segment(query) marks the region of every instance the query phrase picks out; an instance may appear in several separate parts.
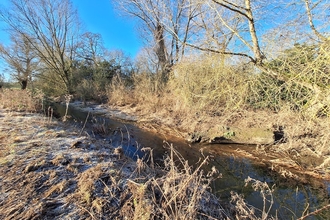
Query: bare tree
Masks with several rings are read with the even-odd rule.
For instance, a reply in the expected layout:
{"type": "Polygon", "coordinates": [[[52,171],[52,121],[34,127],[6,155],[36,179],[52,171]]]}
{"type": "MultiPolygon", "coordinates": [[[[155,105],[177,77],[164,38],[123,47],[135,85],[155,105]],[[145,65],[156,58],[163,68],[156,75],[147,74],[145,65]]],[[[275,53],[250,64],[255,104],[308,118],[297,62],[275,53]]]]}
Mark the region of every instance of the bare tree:
{"type": "Polygon", "coordinates": [[[78,53],[78,57],[83,59],[88,62],[91,62],[94,68],[96,69],[100,60],[100,58],[104,56],[105,52],[105,47],[104,49],[102,37],[100,34],[90,33],[92,32],[85,32],[81,37],[81,41],[79,45],[78,53]]]}
{"type": "Polygon", "coordinates": [[[164,36],[164,28],[161,22],[164,17],[163,8],[164,10],[164,5],[162,1],[156,0],[158,1],[148,0],[126,0],[122,1],[117,1],[118,8],[119,8],[130,15],[140,19],[143,23],[144,26],[148,32],[148,34],[151,34],[154,42],[155,48],[154,50],[157,56],[161,71],[165,79],[167,70],[170,64],[170,60],[169,59],[164,36]]]}
{"type": "Polygon", "coordinates": [[[149,35],[151,35],[153,44],[148,47],[153,48],[153,52],[156,56],[158,60],[158,65],[162,74],[162,79],[166,82],[172,65],[177,62],[185,53],[185,46],[184,42],[188,39],[189,32],[190,34],[192,17],[196,16],[196,10],[194,10],[188,0],[181,0],[177,1],[169,0],[125,0],[119,1],[116,2],[120,9],[126,13],[140,20],[143,25],[141,29],[145,28],[147,33],[144,32],[144,38],[149,35]]]}
{"type": "Polygon", "coordinates": [[[130,57],[125,54],[122,50],[113,50],[111,51],[106,51],[104,57],[107,60],[114,65],[118,67],[119,67],[117,72],[116,70],[116,74],[119,74],[123,76],[128,76],[133,72],[133,68],[134,68],[133,62],[130,57]]]}
{"type": "Polygon", "coordinates": [[[25,37],[30,43],[46,69],[46,72],[50,72],[58,76],[61,82],[59,82],[67,93],[73,93],[72,82],[72,66],[74,59],[76,50],[78,34],[77,30],[78,24],[78,17],[76,12],[73,8],[70,0],[10,0],[11,8],[7,9],[1,9],[0,14],[1,18],[7,23],[11,32],[15,33],[15,32],[25,37]]]}
{"type": "Polygon", "coordinates": [[[189,46],[205,51],[216,53],[231,55],[247,57],[254,63],[260,65],[265,57],[264,57],[260,48],[260,44],[255,25],[255,18],[253,13],[253,9],[251,5],[251,0],[237,1],[218,0],[200,1],[196,0],[196,4],[200,4],[201,14],[198,21],[199,25],[204,31],[204,35],[209,43],[213,41],[219,47],[214,47],[214,44],[204,46],[197,43],[196,42],[188,43],[189,46]],[[240,46],[243,46],[249,50],[242,49],[244,51],[237,51],[238,48],[243,48],[240,46]],[[230,42],[235,41],[235,47],[230,47],[230,42]],[[248,29],[248,34],[246,34],[246,29],[248,29]]]}
{"type": "Polygon", "coordinates": [[[7,47],[1,44],[0,45],[0,56],[5,60],[9,67],[11,71],[11,76],[18,80],[21,85],[21,89],[23,90],[27,88],[28,82],[31,79],[32,75],[36,70],[38,63],[36,59],[36,55],[34,52],[28,39],[25,38],[24,35],[12,35],[11,37],[12,45],[7,47]]]}
{"type": "Polygon", "coordinates": [[[154,52],[153,48],[145,47],[140,50],[135,59],[135,66],[134,64],[135,69],[135,73],[153,73],[157,72],[158,66],[158,59],[154,52]]]}
{"type": "Polygon", "coordinates": [[[132,15],[141,19],[153,35],[157,46],[155,52],[162,67],[165,65],[176,63],[184,54],[187,46],[196,49],[216,53],[241,56],[249,58],[255,64],[261,65],[265,57],[261,50],[255,23],[254,8],[250,0],[238,0],[234,1],[220,0],[210,0],[206,1],[194,0],[182,0],[178,1],[168,0],[159,0],[155,1],[147,0],[136,0],[130,1],[120,1],[121,9],[132,15]],[[237,51],[237,45],[246,47],[241,51],[237,51]],[[235,42],[235,46],[231,46],[231,42],[235,42]],[[171,39],[166,35],[171,34],[171,39]],[[248,34],[245,32],[248,28],[248,34]]]}
{"type": "Polygon", "coordinates": [[[171,58],[174,64],[182,59],[186,52],[186,48],[188,39],[195,37],[200,30],[196,24],[195,26],[195,20],[201,13],[199,9],[199,4],[194,4],[189,0],[181,0],[175,1],[171,0],[167,0],[165,3],[165,19],[163,19],[162,23],[165,28],[167,33],[171,34],[171,58]]]}
{"type": "Polygon", "coordinates": [[[221,13],[221,19],[224,20],[231,25],[231,30],[236,30],[241,22],[233,13],[226,12],[224,8],[215,5],[212,11],[206,1],[191,0],[186,2],[186,6],[184,7],[186,11],[184,14],[185,19],[181,19],[186,21],[186,25],[182,25],[186,28],[182,35],[176,33],[175,29],[167,26],[168,28],[168,32],[170,33],[183,45],[193,49],[194,50],[204,51],[212,53],[229,54],[233,55],[233,52],[228,52],[229,45],[233,39],[234,33],[220,23],[218,17],[221,13]]]}

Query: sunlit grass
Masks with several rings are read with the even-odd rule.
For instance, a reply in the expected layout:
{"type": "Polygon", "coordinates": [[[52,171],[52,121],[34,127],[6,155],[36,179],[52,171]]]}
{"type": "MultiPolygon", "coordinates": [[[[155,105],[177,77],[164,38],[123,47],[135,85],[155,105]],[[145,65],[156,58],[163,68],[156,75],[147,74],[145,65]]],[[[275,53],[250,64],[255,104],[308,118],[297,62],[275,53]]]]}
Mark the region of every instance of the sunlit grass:
{"type": "Polygon", "coordinates": [[[241,127],[240,131],[257,129],[261,128],[271,133],[280,127],[284,128],[285,143],[267,147],[267,153],[275,152],[279,156],[286,152],[285,158],[298,166],[303,170],[316,171],[320,165],[327,161],[330,155],[328,145],[330,138],[328,125],[330,100],[328,81],[330,82],[328,65],[329,61],[329,43],[318,45],[319,50],[312,50],[306,45],[299,45],[289,50],[283,51],[283,55],[265,64],[265,68],[261,70],[250,64],[237,63],[232,64],[231,60],[216,55],[192,56],[180,62],[173,67],[170,78],[166,85],[159,82],[157,76],[150,74],[141,74],[135,76],[128,82],[118,77],[114,80],[109,90],[109,103],[119,106],[126,105],[128,109],[136,109],[136,113],[143,116],[148,115],[147,120],[152,120],[152,114],[155,118],[161,117],[174,124],[172,129],[181,129],[188,132],[203,132],[209,134],[212,130],[212,135],[224,136],[228,133],[221,131],[220,127],[241,127]],[[270,72],[278,75],[272,77],[270,72]]]}
{"type": "Polygon", "coordinates": [[[9,89],[4,89],[0,91],[0,106],[3,108],[18,111],[34,111],[32,112],[40,111],[42,107],[43,96],[42,92],[38,91],[33,92],[29,90],[9,89]]]}

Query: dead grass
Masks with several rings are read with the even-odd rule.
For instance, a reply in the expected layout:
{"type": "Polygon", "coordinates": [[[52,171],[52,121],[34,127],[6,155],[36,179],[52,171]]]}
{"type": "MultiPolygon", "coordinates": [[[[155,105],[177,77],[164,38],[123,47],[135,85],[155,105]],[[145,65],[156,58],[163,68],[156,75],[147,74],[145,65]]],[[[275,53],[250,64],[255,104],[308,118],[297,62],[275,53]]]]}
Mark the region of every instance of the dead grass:
{"type": "Polygon", "coordinates": [[[210,193],[210,184],[214,178],[219,178],[218,172],[214,169],[208,173],[204,173],[201,167],[207,163],[208,158],[203,159],[197,168],[193,169],[188,165],[188,161],[184,161],[182,157],[174,150],[173,146],[170,146],[170,154],[165,160],[161,176],[153,176],[148,178],[141,182],[141,177],[128,181],[128,188],[130,193],[130,197],[124,204],[123,209],[129,219],[217,219],[230,219],[227,209],[223,208],[219,199],[210,193]]]}
{"type": "Polygon", "coordinates": [[[246,185],[251,184],[253,190],[260,192],[260,196],[263,201],[263,206],[262,210],[256,209],[255,207],[251,206],[245,202],[243,197],[234,192],[231,192],[231,201],[234,205],[236,214],[239,216],[239,219],[258,219],[262,220],[271,219],[277,219],[277,217],[273,217],[269,215],[270,212],[274,203],[273,194],[273,189],[269,187],[267,183],[264,183],[260,181],[253,179],[249,177],[249,178],[245,180],[246,185]]]}
{"type": "Polygon", "coordinates": [[[229,111],[234,111],[243,107],[248,94],[249,77],[247,72],[242,72],[233,66],[226,64],[227,60],[212,55],[205,55],[201,57],[190,57],[176,65],[173,70],[172,77],[169,82],[167,89],[170,90],[174,100],[180,100],[180,104],[182,108],[192,109],[196,112],[210,112],[229,111]]]}
{"type": "MultiPolygon", "coordinates": [[[[203,161],[198,169],[194,170],[173,150],[171,157],[165,160],[165,166],[160,170],[154,166],[150,167],[141,160],[135,162],[123,155],[118,157],[115,148],[108,143],[93,141],[93,145],[98,145],[97,150],[91,146],[91,140],[86,137],[77,137],[79,132],[65,127],[66,135],[59,129],[62,125],[57,122],[40,124],[41,116],[30,118],[32,115],[17,114],[13,116],[2,111],[1,115],[4,123],[1,127],[1,135],[9,127],[18,133],[7,132],[1,143],[2,149],[21,132],[26,136],[20,138],[19,146],[11,147],[15,152],[10,163],[2,164],[0,168],[1,184],[0,195],[0,219],[47,219],[51,218],[118,219],[152,219],[156,218],[169,219],[213,219],[228,215],[219,200],[209,192],[210,183],[216,173],[204,173],[200,167],[207,162],[207,158],[203,161]],[[19,124],[14,123],[17,116],[19,120],[24,126],[24,130],[19,129],[19,124]],[[175,164],[174,157],[179,158],[180,168],[175,164]],[[30,136],[39,137],[30,142],[30,136]],[[38,150],[38,154],[32,153],[34,149],[38,150]]],[[[2,155],[6,158],[9,155],[2,155]]]]}
{"type": "Polygon", "coordinates": [[[7,89],[2,89],[4,90],[0,90],[0,107],[10,109],[16,111],[25,111],[36,112],[42,110],[43,95],[40,91],[36,91],[32,92],[29,90],[7,89]]]}
{"type": "Polygon", "coordinates": [[[69,127],[65,127],[60,122],[42,123],[43,117],[30,114],[22,116],[23,113],[13,115],[2,110],[1,117],[5,123],[0,126],[0,134],[4,136],[1,140],[1,149],[11,142],[6,140],[12,140],[20,134],[24,134],[19,143],[11,148],[14,152],[11,161],[0,166],[0,179],[2,184],[0,190],[0,219],[130,219],[273,219],[269,215],[268,208],[272,200],[271,189],[263,183],[250,180],[257,190],[261,192],[261,199],[265,199],[265,206],[264,210],[258,210],[246,204],[241,196],[233,194],[232,203],[228,204],[213,195],[210,187],[213,180],[222,176],[214,168],[209,172],[203,171],[202,166],[208,163],[208,158],[203,158],[194,169],[175,151],[171,145],[166,145],[169,149],[169,155],[164,161],[164,166],[158,167],[150,160],[151,164],[147,164],[141,160],[133,161],[122,154],[119,158],[117,150],[112,145],[101,140],[95,140],[88,137],[78,137],[79,131],[69,127]],[[19,121],[24,125],[24,130],[16,123],[9,123],[19,121]],[[16,133],[6,132],[8,128],[13,129],[16,133]],[[36,137],[31,141],[31,136],[36,137]]]}
{"type": "Polygon", "coordinates": [[[117,75],[113,78],[111,86],[107,88],[108,98],[112,102],[116,103],[116,105],[121,106],[126,105],[129,103],[133,103],[134,99],[131,94],[132,90],[133,90],[132,85],[127,85],[127,82],[124,80],[118,75],[117,75]]]}
{"type": "MultiPolygon", "coordinates": [[[[80,132],[57,122],[51,122],[46,118],[26,113],[6,112],[1,109],[0,116],[2,122],[0,127],[1,155],[0,175],[2,185],[0,191],[0,219],[42,219],[61,218],[84,219],[240,219],[269,219],[267,204],[271,203],[271,189],[260,182],[252,182],[261,193],[265,203],[265,209],[257,211],[236,194],[233,194],[233,206],[223,203],[211,193],[210,186],[213,179],[220,177],[215,169],[206,174],[201,167],[208,162],[208,158],[204,158],[195,170],[170,146],[170,156],[164,160],[164,167],[149,166],[140,160],[135,162],[123,155],[119,157],[114,147],[108,142],[93,140],[89,137],[78,137],[80,132]]],[[[315,124],[309,122],[303,130],[291,125],[287,117],[293,117],[291,113],[286,117],[282,114],[277,120],[277,125],[285,124],[290,140],[294,138],[297,133],[303,131],[302,137],[310,138],[310,128],[314,128],[315,124]]],[[[267,120],[259,115],[255,121],[250,118],[249,126],[262,125],[267,120]]],[[[227,118],[228,123],[237,123],[249,113],[236,113],[237,119],[227,118]]],[[[327,159],[317,165],[321,168],[327,166],[327,159]]],[[[286,150],[280,155],[291,155],[289,151],[292,147],[286,150]]],[[[322,146],[318,150],[326,151],[326,147],[322,146]]],[[[326,131],[325,127],[321,127],[319,132],[326,131]]],[[[327,143],[326,134],[322,142],[327,143]]],[[[99,132],[103,132],[102,123],[99,132]]],[[[304,119],[297,117],[298,122],[304,119]]],[[[285,142],[281,147],[285,150],[285,142]]],[[[264,149],[268,154],[270,149],[264,149]]],[[[317,124],[321,121],[312,121],[317,124]]],[[[195,115],[194,120],[199,117],[195,115]]],[[[214,118],[209,119],[214,122],[214,118]]]]}
{"type": "Polygon", "coordinates": [[[114,148],[108,143],[94,141],[93,144],[98,146],[98,151],[92,146],[88,137],[78,137],[79,132],[58,122],[49,122],[41,116],[20,113],[15,115],[1,110],[2,122],[0,128],[0,134],[4,137],[1,141],[2,159],[8,161],[0,166],[1,185],[0,194],[0,219],[39,219],[62,218],[90,218],[92,213],[94,219],[101,219],[111,215],[120,209],[120,193],[124,187],[123,182],[130,174],[130,167],[134,167],[134,162],[124,158],[120,160],[113,154],[114,148]],[[20,136],[20,142],[14,142],[15,138],[20,136]],[[16,132],[7,132],[8,128],[16,132]],[[8,152],[10,147],[12,153],[8,152]]]}
{"type": "Polygon", "coordinates": [[[180,219],[192,216],[201,216],[205,219],[220,216],[219,212],[221,204],[209,191],[209,184],[213,177],[209,176],[200,169],[193,171],[185,161],[180,162],[185,165],[183,170],[176,167],[172,157],[165,160],[166,167],[161,170],[154,166],[150,167],[141,160],[135,162],[123,155],[118,157],[118,152],[112,145],[101,140],[93,140],[88,137],[78,137],[79,131],[58,122],[49,123],[47,118],[31,114],[13,114],[1,110],[1,116],[2,122],[0,127],[1,141],[1,149],[5,153],[0,157],[10,161],[1,164],[0,169],[1,184],[0,193],[0,219],[59,219],[63,218],[74,219],[149,219],[158,218],[169,219],[173,218],[180,219]],[[21,137],[19,142],[14,141],[17,137],[21,137]],[[10,148],[12,153],[5,150],[10,148]],[[9,128],[14,132],[7,132],[9,128]]]}
{"type": "Polygon", "coordinates": [[[260,140],[270,140],[261,152],[253,153],[261,158],[263,152],[282,160],[275,166],[288,164],[290,168],[307,171],[306,173],[318,173],[320,178],[330,179],[329,160],[330,152],[328,146],[330,142],[329,117],[329,90],[327,84],[329,80],[328,68],[329,54],[329,43],[321,44],[317,49],[307,45],[296,46],[292,50],[284,51],[282,55],[267,64],[270,70],[275,71],[279,75],[279,79],[272,78],[250,65],[231,65],[222,57],[205,55],[201,57],[189,57],[173,67],[172,75],[167,85],[159,88],[156,77],[146,74],[136,75],[128,88],[123,80],[118,78],[114,81],[109,94],[110,106],[117,107],[121,110],[140,117],[140,122],[147,128],[189,139],[193,136],[198,136],[200,140],[209,140],[215,137],[233,135],[240,136],[249,143],[266,144],[260,140]],[[277,131],[282,128],[286,139],[275,145],[267,145],[273,143],[273,132],[277,131]],[[244,130],[246,135],[254,135],[261,138],[244,137],[244,130]],[[232,128],[239,128],[237,132],[232,132],[232,128]],[[261,128],[265,132],[259,132],[261,128]]]}

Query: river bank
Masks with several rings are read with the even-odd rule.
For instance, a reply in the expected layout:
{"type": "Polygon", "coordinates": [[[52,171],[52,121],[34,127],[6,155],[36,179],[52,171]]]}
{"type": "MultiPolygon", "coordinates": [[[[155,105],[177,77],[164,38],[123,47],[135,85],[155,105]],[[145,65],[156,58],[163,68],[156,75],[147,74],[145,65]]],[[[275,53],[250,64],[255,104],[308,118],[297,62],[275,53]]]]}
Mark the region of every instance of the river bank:
{"type": "MultiPolygon", "coordinates": [[[[151,216],[164,216],[168,219],[186,215],[187,212],[202,219],[208,219],[212,216],[217,219],[242,217],[249,214],[251,219],[258,219],[259,211],[252,213],[253,207],[245,204],[241,196],[234,193],[231,203],[221,201],[207,192],[210,187],[203,184],[212,182],[213,177],[192,169],[182,164],[185,170],[181,171],[171,165],[175,163],[167,163],[167,167],[155,170],[138,160],[133,160],[122,155],[120,150],[115,150],[119,145],[112,141],[114,133],[120,134],[120,130],[112,129],[107,134],[111,139],[97,139],[91,134],[105,131],[102,121],[91,127],[92,133],[85,132],[83,124],[74,125],[56,121],[52,116],[53,111],[47,107],[44,115],[32,114],[30,110],[1,110],[0,124],[1,132],[1,198],[0,207],[1,219],[41,218],[45,217],[49,218],[69,216],[73,218],[100,219],[106,217],[115,219],[132,218],[140,218],[143,214],[151,216]],[[179,205],[180,211],[173,214],[172,205],[179,205]],[[207,205],[201,201],[212,203],[207,205]],[[186,210],[190,206],[194,210],[186,210]],[[173,200],[169,198],[178,198],[173,200]]],[[[151,121],[143,121],[140,117],[133,118],[119,109],[113,109],[109,112],[109,105],[94,105],[82,106],[86,111],[95,114],[110,114],[109,116],[133,121],[147,129],[169,134],[177,132],[172,128],[164,129],[151,121]]],[[[321,206],[328,207],[322,196],[322,202],[316,207],[310,207],[311,214],[321,206]]],[[[231,154],[247,156],[248,152],[234,150],[231,154]]],[[[302,212],[295,217],[305,216],[306,212],[302,212]]],[[[263,201],[259,194],[257,202],[263,201]]],[[[260,186],[264,185],[259,182],[253,182],[260,186]]],[[[3,97],[0,103],[5,103],[3,97]]],[[[169,162],[174,160],[164,158],[169,162]]],[[[289,177],[282,176],[287,181],[289,177]]],[[[305,205],[299,207],[305,210],[305,205]]]]}
{"type": "Polygon", "coordinates": [[[52,218],[75,219],[134,219],[140,217],[149,219],[155,216],[167,218],[188,216],[208,219],[210,217],[222,219],[233,214],[235,210],[228,207],[223,209],[218,199],[208,192],[202,174],[190,171],[188,167],[184,174],[172,167],[171,172],[159,168],[155,169],[150,168],[140,160],[135,161],[124,155],[123,151],[112,143],[103,139],[96,139],[69,123],[64,123],[39,114],[0,109],[0,140],[1,144],[0,159],[0,219],[48,219],[52,218]],[[174,198],[180,199],[180,205],[175,212],[169,207],[176,204],[177,199],[171,202],[167,199],[174,198]],[[193,192],[195,187],[204,187],[204,190],[193,192]],[[152,193],[159,193],[164,195],[158,198],[152,193]],[[163,199],[167,200],[167,204],[160,205],[163,199]],[[190,203],[194,210],[187,209],[190,203]],[[182,182],[177,182],[177,179],[186,179],[182,182]],[[169,178],[169,174],[175,179],[169,178]]]}
{"type": "MultiPolygon", "coordinates": [[[[239,158],[245,158],[251,160],[254,165],[265,167],[265,172],[270,174],[273,173],[274,177],[280,181],[276,185],[281,188],[284,182],[291,186],[296,185],[296,197],[300,194],[301,184],[311,185],[315,189],[325,189],[318,195],[328,195],[327,188],[327,184],[328,177],[307,169],[302,169],[289,158],[283,156],[283,152],[280,152],[280,150],[271,152],[270,149],[264,149],[267,147],[278,147],[287,143],[274,143],[271,145],[237,145],[237,147],[231,147],[227,148],[225,144],[223,146],[215,144],[208,145],[207,149],[201,144],[192,144],[195,146],[201,146],[200,150],[190,148],[190,151],[207,151],[214,155],[212,157],[217,157],[216,155],[226,154],[230,157],[238,158],[233,160],[240,160],[239,158]],[[298,193],[298,188],[300,189],[298,193]]],[[[163,119],[158,116],[158,120],[147,115],[150,120],[145,120],[143,115],[135,114],[128,105],[128,110],[122,109],[126,106],[116,107],[110,107],[105,104],[101,105],[89,103],[86,107],[82,103],[74,102],[71,106],[80,111],[84,111],[93,114],[99,114],[107,117],[119,119],[127,122],[136,124],[141,128],[157,133],[165,139],[173,140],[173,134],[184,140],[185,134],[176,127],[171,127],[167,124],[161,121],[163,119]]],[[[244,173],[254,176],[254,174],[249,172],[251,171],[242,164],[237,166],[237,170],[244,169],[244,173]]],[[[229,166],[232,166],[230,161],[222,160],[222,162],[228,163],[229,166]]],[[[283,191],[284,195],[286,193],[291,195],[291,191],[283,191]]],[[[288,196],[286,202],[290,201],[291,196],[288,196]]],[[[308,193],[309,189],[301,189],[308,193]]],[[[300,196],[304,197],[306,196],[303,192],[300,196]]],[[[188,155],[189,162],[192,158],[188,155]]],[[[223,175],[228,179],[228,174],[223,175]]],[[[326,200],[320,199],[324,202],[327,204],[326,200]]],[[[298,207],[303,207],[301,203],[298,207]]],[[[292,193],[292,199],[295,197],[292,193]]]]}
{"type": "Polygon", "coordinates": [[[151,111],[142,106],[134,105],[125,105],[105,104],[99,105],[90,103],[89,107],[80,102],[70,104],[75,108],[96,113],[104,114],[108,116],[137,123],[140,127],[156,133],[161,133],[165,138],[168,134],[188,141],[192,143],[197,142],[216,143],[249,145],[251,148],[239,150],[234,154],[251,159],[261,164],[268,166],[270,170],[278,173],[286,178],[291,178],[303,182],[308,182],[313,178],[326,181],[330,181],[330,149],[327,148],[328,140],[325,133],[328,129],[328,120],[303,121],[300,117],[289,112],[279,113],[246,111],[236,112],[231,115],[219,116],[214,115],[210,116],[202,115],[190,118],[191,114],[179,115],[166,109],[162,111],[151,111]]]}

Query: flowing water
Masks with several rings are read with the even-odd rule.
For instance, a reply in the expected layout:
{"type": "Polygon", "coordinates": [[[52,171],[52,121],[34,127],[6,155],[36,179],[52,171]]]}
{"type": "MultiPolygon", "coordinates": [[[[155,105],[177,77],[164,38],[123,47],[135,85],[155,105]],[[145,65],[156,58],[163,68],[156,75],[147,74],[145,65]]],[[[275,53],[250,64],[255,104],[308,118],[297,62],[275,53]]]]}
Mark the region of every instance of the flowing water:
{"type": "MultiPolygon", "coordinates": [[[[97,136],[93,131],[93,126],[101,126],[109,131],[108,135],[98,138],[103,138],[107,141],[111,142],[115,146],[121,146],[127,155],[133,158],[139,157],[142,158],[145,153],[141,148],[148,148],[152,149],[154,160],[160,164],[172,143],[175,148],[192,166],[197,165],[201,158],[209,155],[211,159],[208,164],[203,168],[207,171],[214,167],[222,174],[222,177],[213,182],[212,188],[213,192],[223,200],[230,200],[232,191],[244,195],[245,200],[251,205],[262,210],[264,207],[264,202],[259,191],[254,191],[250,184],[245,187],[245,181],[248,177],[265,182],[274,190],[272,194],[274,202],[270,213],[280,219],[296,219],[306,214],[329,204],[330,192],[330,183],[311,179],[309,184],[305,184],[284,178],[271,172],[269,168],[261,165],[255,161],[237,156],[235,153],[237,148],[248,151],[254,150],[254,146],[231,145],[209,144],[190,144],[181,139],[171,136],[166,136],[139,128],[134,122],[122,121],[99,115],[93,115],[70,107],[68,113],[81,129],[86,122],[85,131],[92,135],[97,136]]],[[[330,219],[330,211],[320,212],[319,216],[313,216],[306,219],[330,219]]],[[[56,111],[63,116],[65,112],[65,106],[56,104],[56,111]]],[[[267,203],[266,208],[268,208],[269,204],[267,203]]]]}

